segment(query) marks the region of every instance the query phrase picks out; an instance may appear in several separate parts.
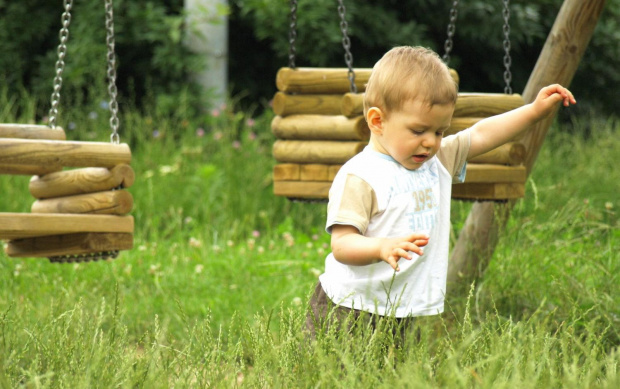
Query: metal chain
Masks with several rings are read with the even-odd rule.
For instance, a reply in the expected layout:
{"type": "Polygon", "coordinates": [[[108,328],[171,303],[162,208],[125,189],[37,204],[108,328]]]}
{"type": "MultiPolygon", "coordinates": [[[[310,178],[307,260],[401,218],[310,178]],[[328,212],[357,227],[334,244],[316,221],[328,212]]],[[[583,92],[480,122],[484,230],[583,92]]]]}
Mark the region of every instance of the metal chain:
{"type": "Polygon", "coordinates": [[[342,42],[345,50],[345,54],[344,58],[348,68],[348,78],[350,82],[350,91],[353,93],[357,93],[357,87],[355,83],[355,73],[353,67],[353,58],[352,54],[350,50],[351,46],[351,42],[348,33],[348,24],[346,20],[346,9],[344,4],[344,0],[338,0],[338,12],[340,16],[340,26],[343,36],[342,42]]]}
{"type": "Polygon", "coordinates": [[[50,262],[55,263],[77,263],[95,261],[99,260],[116,259],[120,253],[117,249],[112,251],[107,251],[103,252],[93,253],[74,255],[70,255],[52,256],[48,258],[50,262]]]}
{"type": "Polygon", "coordinates": [[[295,45],[297,36],[296,26],[297,28],[297,0],[290,0],[290,18],[289,41],[289,68],[294,69],[296,68],[295,62],[296,56],[296,49],[295,45]]]}
{"type": "MultiPolygon", "coordinates": [[[[118,126],[119,128],[115,64],[113,18],[113,13],[112,0],[105,0],[106,22],[106,42],[108,50],[107,57],[108,65],[107,74],[109,82],[108,91],[110,95],[110,106],[111,116],[110,123],[112,131],[111,139],[112,143],[119,143],[118,126]]],[[[73,4],[73,0],[64,0],[64,11],[61,18],[62,27],[59,34],[60,38],[60,43],[58,47],[58,58],[55,69],[56,73],[53,83],[53,92],[51,98],[51,106],[49,114],[49,126],[55,129],[58,115],[58,107],[60,100],[60,93],[62,86],[62,75],[65,65],[64,59],[66,55],[66,45],[69,35],[69,27],[71,19],[71,11],[73,4]]],[[[94,261],[102,259],[113,259],[117,258],[119,254],[119,250],[113,250],[86,254],[53,256],[49,257],[50,262],[57,263],[76,263],[94,261]]]]}
{"type": "Polygon", "coordinates": [[[51,97],[51,107],[48,116],[48,126],[55,129],[58,115],[58,108],[60,100],[60,93],[62,86],[62,75],[65,65],[64,59],[67,51],[66,45],[69,35],[69,27],[71,20],[71,9],[73,5],[73,0],[64,0],[64,11],[61,17],[61,29],[59,33],[60,43],[57,50],[58,58],[55,67],[55,76],[53,82],[53,91],[51,97]]]}
{"type": "Polygon", "coordinates": [[[453,0],[452,6],[450,10],[450,14],[449,23],[447,29],[447,38],[444,44],[444,52],[443,59],[444,63],[448,64],[450,60],[450,54],[452,50],[453,46],[453,38],[455,34],[457,15],[458,17],[458,8],[459,0],[453,0]]]}
{"type": "Polygon", "coordinates": [[[119,125],[118,112],[116,77],[116,67],[115,48],[114,33],[113,10],[113,0],[105,0],[105,20],[106,34],[107,56],[107,66],[108,88],[110,99],[109,107],[111,115],[110,120],[110,124],[112,132],[111,137],[111,143],[117,144],[121,141],[118,132],[119,125]]]}
{"type": "Polygon", "coordinates": [[[512,62],[510,52],[511,47],[510,38],[510,26],[509,22],[510,16],[509,4],[509,0],[503,0],[504,7],[503,12],[504,25],[503,27],[504,37],[503,48],[504,46],[505,55],[503,61],[505,69],[504,73],[504,77],[505,85],[504,92],[507,94],[512,94],[511,79],[512,81],[511,66],[512,62]]]}

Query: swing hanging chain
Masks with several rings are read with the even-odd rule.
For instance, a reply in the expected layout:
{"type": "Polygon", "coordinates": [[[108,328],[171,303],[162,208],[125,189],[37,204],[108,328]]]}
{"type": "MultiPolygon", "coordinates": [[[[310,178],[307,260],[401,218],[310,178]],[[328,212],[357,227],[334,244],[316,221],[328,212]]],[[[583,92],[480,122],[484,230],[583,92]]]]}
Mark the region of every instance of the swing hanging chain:
{"type": "Polygon", "coordinates": [[[73,5],[73,0],[64,0],[64,11],[61,17],[61,29],[59,33],[60,41],[57,51],[58,57],[55,67],[55,76],[53,82],[53,91],[51,97],[51,105],[48,117],[48,124],[50,128],[55,128],[58,115],[58,108],[60,100],[60,93],[62,86],[62,74],[64,70],[65,64],[64,60],[66,55],[67,49],[66,45],[69,37],[69,27],[71,20],[71,9],[73,5]]]}
{"type": "Polygon", "coordinates": [[[52,256],[48,258],[51,263],[77,263],[95,261],[101,260],[116,259],[119,255],[119,250],[113,250],[111,251],[74,255],[66,255],[52,256]]]}
{"type": "Polygon", "coordinates": [[[112,132],[110,139],[111,143],[118,144],[120,143],[120,137],[118,133],[119,124],[117,96],[118,92],[116,84],[116,66],[115,47],[114,32],[113,9],[113,0],[105,0],[105,20],[106,34],[107,56],[107,65],[108,91],[110,98],[109,108],[111,114],[110,121],[110,125],[112,132]]]}
{"type": "Polygon", "coordinates": [[[447,38],[444,44],[444,52],[443,59],[444,63],[448,64],[450,60],[450,54],[452,50],[453,46],[453,38],[455,34],[456,24],[458,13],[458,8],[459,0],[454,0],[451,7],[450,12],[449,23],[447,29],[447,38]]]}
{"type": "Polygon", "coordinates": [[[352,54],[350,50],[351,46],[351,42],[348,33],[348,24],[346,20],[346,9],[344,4],[344,0],[338,0],[338,12],[340,16],[340,26],[343,36],[342,40],[343,46],[345,50],[345,54],[344,58],[348,68],[348,78],[350,82],[350,91],[353,93],[357,93],[357,87],[355,83],[355,73],[353,67],[353,58],[352,54]]]}
{"type": "Polygon", "coordinates": [[[296,47],[295,47],[297,35],[297,30],[296,32],[297,24],[297,0],[290,0],[290,13],[289,46],[289,54],[288,58],[289,60],[289,68],[294,69],[296,68],[295,62],[296,56],[296,47]]]}
{"type": "Polygon", "coordinates": [[[504,38],[503,45],[505,53],[503,60],[504,65],[505,69],[504,74],[505,87],[504,90],[505,94],[512,94],[511,80],[512,82],[511,65],[512,61],[510,52],[511,48],[510,35],[510,26],[509,22],[510,16],[509,4],[509,0],[503,0],[504,7],[503,10],[504,27],[503,25],[504,38]]]}

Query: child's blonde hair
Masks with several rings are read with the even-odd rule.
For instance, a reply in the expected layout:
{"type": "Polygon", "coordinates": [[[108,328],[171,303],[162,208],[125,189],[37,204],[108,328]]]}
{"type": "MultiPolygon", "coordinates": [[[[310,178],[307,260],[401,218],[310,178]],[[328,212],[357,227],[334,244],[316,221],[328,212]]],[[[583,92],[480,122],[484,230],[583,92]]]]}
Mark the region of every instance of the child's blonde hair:
{"type": "Polygon", "coordinates": [[[387,115],[391,112],[401,109],[404,103],[413,99],[420,98],[431,107],[436,104],[455,104],[458,93],[458,86],[451,76],[448,68],[441,59],[434,51],[422,47],[400,46],[390,50],[375,64],[365,90],[364,101],[364,112],[365,116],[370,107],[378,107],[387,115]]]}

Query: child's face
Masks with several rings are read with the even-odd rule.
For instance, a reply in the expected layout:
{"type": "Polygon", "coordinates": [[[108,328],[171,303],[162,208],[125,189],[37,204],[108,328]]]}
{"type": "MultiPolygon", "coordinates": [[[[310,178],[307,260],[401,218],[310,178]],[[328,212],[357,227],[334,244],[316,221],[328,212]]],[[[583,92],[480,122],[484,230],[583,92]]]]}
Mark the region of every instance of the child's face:
{"type": "Polygon", "coordinates": [[[367,118],[372,132],[371,143],[377,151],[389,155],[406,168],[410,170],[418,169],[425,162],[429,160],[436,154],[440,147],[443,134],[449,127],[454,110],[454,104],[435,105],[430,107],[420,100],[414,99],[405,103],[402,109],[392,112],[387,116],[375,107],[370,109],[367,118]],[[378,112],[371,113],[374,108],[378,112]]]}

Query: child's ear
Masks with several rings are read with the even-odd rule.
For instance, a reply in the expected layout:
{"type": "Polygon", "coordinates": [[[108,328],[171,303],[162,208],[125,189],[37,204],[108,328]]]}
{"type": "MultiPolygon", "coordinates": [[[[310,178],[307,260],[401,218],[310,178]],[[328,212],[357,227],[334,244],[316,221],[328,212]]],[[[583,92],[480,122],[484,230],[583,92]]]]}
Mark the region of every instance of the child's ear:
{"type": "Polygon", "coordinates": [[[383,113],[378,107],[372,107],[368,109],[366,116],[366,120],[368,125],[371,132],[379,135],[383,132],[383,113]]]}

